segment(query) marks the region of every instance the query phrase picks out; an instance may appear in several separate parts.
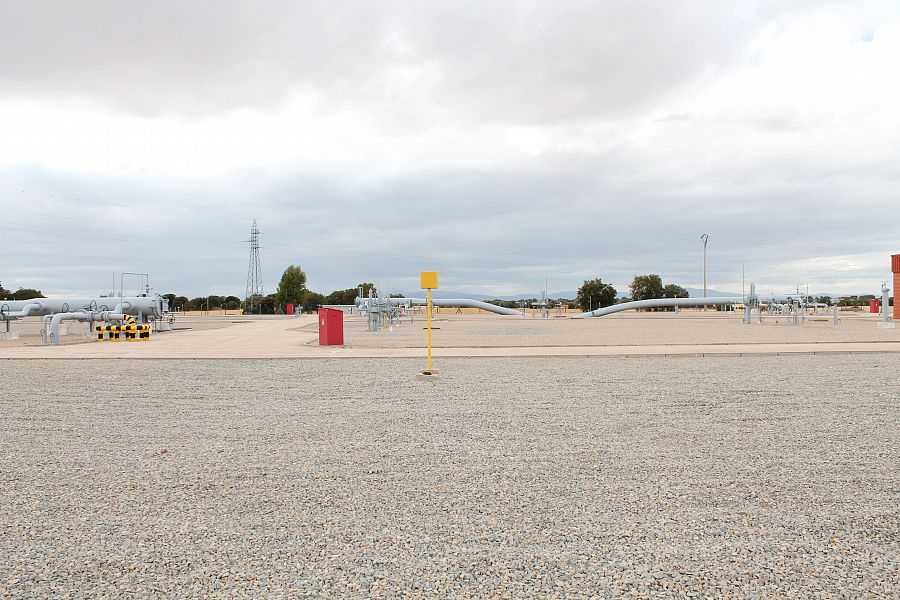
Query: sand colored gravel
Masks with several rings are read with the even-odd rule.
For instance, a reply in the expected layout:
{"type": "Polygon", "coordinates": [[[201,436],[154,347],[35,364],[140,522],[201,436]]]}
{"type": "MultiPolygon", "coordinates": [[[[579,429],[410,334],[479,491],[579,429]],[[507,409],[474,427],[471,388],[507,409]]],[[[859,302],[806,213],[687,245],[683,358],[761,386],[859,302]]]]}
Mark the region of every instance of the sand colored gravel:
{"type": "Polygon", "coordinates": [[[900,593],[900,487],[900,412],[897,391],[900,354],[719,358],[437,360],[441,375],[435,383],[416,380],[419,360],[5,361],[0,374],[0,597],[515,597],[804,597],[896,598],[900,593]]]}

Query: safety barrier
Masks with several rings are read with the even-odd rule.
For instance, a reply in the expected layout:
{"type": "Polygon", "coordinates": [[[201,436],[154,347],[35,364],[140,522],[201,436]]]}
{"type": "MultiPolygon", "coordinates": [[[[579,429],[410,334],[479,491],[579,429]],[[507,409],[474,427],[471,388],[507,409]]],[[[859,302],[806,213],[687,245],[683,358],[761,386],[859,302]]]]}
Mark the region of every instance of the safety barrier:
{"type": "Polygon", "coordinates": [[[110,341],[118,342],[123,340],[128,341],[150,341],[151,326],[146,324],[136,324],[133,318],[129,316],[125,320],[125,325],[116,325],[96,326],[97,342],[110,341]]]}

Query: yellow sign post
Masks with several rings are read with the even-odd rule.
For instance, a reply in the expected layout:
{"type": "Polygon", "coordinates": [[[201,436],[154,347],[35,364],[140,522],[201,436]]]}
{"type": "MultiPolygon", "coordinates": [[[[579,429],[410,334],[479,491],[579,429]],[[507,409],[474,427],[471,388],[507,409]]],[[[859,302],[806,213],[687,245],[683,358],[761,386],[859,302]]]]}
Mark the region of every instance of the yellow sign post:
{"type": "Polygon", "coordinates": [[[432,289],[438,289],[438,272],[421,272],[420,277],[421,288],[427,290],[427,365],[426,370],[420,373],[419,376],[430,379],[436,377],[437,371],[432,368],[432,289]]]}

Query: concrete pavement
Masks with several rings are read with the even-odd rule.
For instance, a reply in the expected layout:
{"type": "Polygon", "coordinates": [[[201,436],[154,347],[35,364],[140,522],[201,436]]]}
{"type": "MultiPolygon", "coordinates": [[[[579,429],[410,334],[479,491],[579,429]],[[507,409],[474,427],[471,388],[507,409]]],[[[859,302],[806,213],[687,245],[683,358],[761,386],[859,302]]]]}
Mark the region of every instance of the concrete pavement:
{"type": "MultiPolygon", "coordinates": [[[[93,342],[55,346],[0,346],[0,359],[272,359],[295,358],[423,358],[425,351],[419,338],[410,339],[407,347],[320,347],[317,340],[316,315],[278,319],[242,320],[224,327],[154,334],[149,342],[93,342]]],[[[624,357],[675,356],[731,356],[900,352],[900,336],[896,340],[756,343],[625,344],[607,345],[537,345],[508,347],[460,346],[434,348],[434,358],[523,357],[624,357]]]]}

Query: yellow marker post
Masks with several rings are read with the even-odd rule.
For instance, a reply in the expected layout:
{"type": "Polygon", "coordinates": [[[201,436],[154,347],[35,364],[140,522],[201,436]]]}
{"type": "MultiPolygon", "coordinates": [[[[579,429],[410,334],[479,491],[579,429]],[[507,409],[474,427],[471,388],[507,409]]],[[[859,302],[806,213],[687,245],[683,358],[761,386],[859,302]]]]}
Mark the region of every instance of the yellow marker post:
{"type": "Polygon", "coordinates": [[[420,377],[431,379],[435,377],[437,372],[432,368],[432,290],[438,288],[438,272],[420,272],[420,279],[421,288],[427,290],[427,366],[425,371],[419,374],[420,377]]]}

